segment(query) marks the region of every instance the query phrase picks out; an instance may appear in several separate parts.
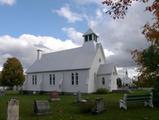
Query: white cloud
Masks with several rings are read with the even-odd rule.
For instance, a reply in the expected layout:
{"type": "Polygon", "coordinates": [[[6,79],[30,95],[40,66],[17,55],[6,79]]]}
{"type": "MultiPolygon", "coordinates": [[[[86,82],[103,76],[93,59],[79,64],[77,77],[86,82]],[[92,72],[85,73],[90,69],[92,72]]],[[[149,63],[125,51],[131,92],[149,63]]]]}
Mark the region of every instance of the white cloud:
{"type": "Polygon", "coordinates": [[[113,55],[115,54],[111,51],[107,49],[104,49],[105,56],[108,57],[112,55],[113,55]]]}
{"type": "Polygon", "coordinates": [[[103,17],[104,14],[103,13],[100,9],[97,9],[96,12],[96,17],[99,18],[103,17]]]}
{"type": "Polygon", "coordinates": [[[73,23],[77,21],[82,21],[82,16],[81,15],[70,10],[70,8],[68,4],[64,5],[64,6],[59,9],[61,10],[57,10],[55,11],[58,15],[63,17],[67,19],[69,21],[67,22],[73,23]]]}
{"type": "Polygon", "coordinates": [[[83,36],[82,38],[83,33],[76,31],[75,28],[69,27],[71,28],[62,28],[62,30],[66,32],[69,39],[70,39],[76,44],[81,45],[83,42],[83,36]]]}
{"type": "Polygon", "coordinates": [[[104,0],[74,0],[76,3],[84,5],[85,4],[102,4],[102,1],[104,0]]]}
{"type": "Polygon", "coordinates": [[[138,75],[139,72],[138,71],[137,67],[117,67],[118,76],[120,76],[124,77],[126,74],[126,70],[128,73],[128,77],[133,78],[138,75]]]}
{"type": "Polygon", "coordinates": [[[7,5],[11,6],[17,1],[15,0],[0,0],[0,4],[5,5],[7,5]]]}
{"type": "Polygon", "coordinates": [[[102,11],[102,7],[97,8],[97,9],[94,15],[85,17],[88,23],[88,24],[93,30],[98,32],[99,34],[99,41],[102,42],[103,48],[104,48],[112,52],[114,54],[107,57],[108,62],[112,62],[116,64],[117,66],[122,67],[126,67],[135,66],[135,64],[133,60],[132,59],[131,51],[135,49],[139,49],[147,47],[147,42],[145,39],[144,35],[142,35],[142,28],[147,21],[151,20],[152,16],[144,11],[146,5],[140,4],[133,4],[130,8],[125,19],[121,20],[115,20],[111,18],[110,17],[109,15],[105,14],[103,15],[102,11]]]}
{"type": "Polygon", "coordinates": [[[1,69],[4,63],[8,57],[16,57],[21,60],[23,65],[25,69],[32,64],[35,59],[36,61],[36,50],[39,49],[43,50],[44,51],[43,53],[51,52],[61,50],[73,48],[79,46],[75,44],[70,40],[67,40],[63,41],[59,39],[47,36],[37,36],[26,34],[24,34],[16,38],[15,37],[7,36],[0,36],[0,67],[1,69]]]}

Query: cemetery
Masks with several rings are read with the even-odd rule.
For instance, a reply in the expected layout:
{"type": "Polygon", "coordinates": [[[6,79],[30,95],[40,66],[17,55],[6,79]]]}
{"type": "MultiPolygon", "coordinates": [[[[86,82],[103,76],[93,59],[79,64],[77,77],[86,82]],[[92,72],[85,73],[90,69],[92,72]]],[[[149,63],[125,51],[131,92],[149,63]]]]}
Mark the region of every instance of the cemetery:
{"type": "Polygon", "coordinates": [[[125,120],[129,119],[130,120],[155,120],[159,119],[159,108],[151,106],[151,107],[145,107],[146,102],[148,106],[150,105],[151,99],[147,99],[152,97],[151,96],[148,92],[143,91],[139,90],[141,91],[131,91],[131,93],[127,93],[126,95],[123,93],[119,93],[97,94],[83,94],[79,92],[75,94],[58,94],[54,91],[53,93],[47,94],[36,94],[24,95],[14,91],[6,91],[6,94],[0,97],[0,120],[53,120],[51,119],[60,120],[113,120],[120,119],[125,120]],[[120,101],[123,100],[130,100],[130,97],[133,102],[129,103],[128,101],[127,105],[128,109],[127,110],[123,109],[120,109],[120,101]],[[126,99],[123,98],[127,95],[126,99]],[[137,102],[140,101],[141,99],[141,102],[137,102]],[[144,94],[145,96],[142,95],[144,94]],[[55,101],[54,99],[55,96],[55,101]],[[49,100],[52,99],[54,100],[49,100]],[[144,101],[146,100],[147,102],[144,101]],[[12,118],[14,117],[15,119],[12,118]]]}
{"type": "Polygon", "coordinates": [[[1,20],[0,25],[1,27],[0,34],[0,120],[159,120],[159,0],[62,0],[0,0],[0,16],[1,20]]]}

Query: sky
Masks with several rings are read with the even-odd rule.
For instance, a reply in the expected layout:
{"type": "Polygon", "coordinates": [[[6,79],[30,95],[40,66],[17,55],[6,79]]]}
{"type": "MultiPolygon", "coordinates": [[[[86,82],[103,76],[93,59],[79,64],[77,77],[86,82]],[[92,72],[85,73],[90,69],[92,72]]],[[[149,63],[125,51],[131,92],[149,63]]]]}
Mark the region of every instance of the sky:
{"type": "Polygon", "coordinates": [[[106,57],[107,63],[114,63],[118,68],[119,73],[127,69],[130,77],[137,75],[137,67],[132,58],[131,51],[137,49],[143,50],[142,49],[148,46],[144,36],[141,32],[142,32],[144,24],[152,20],[152,16],[149,12],[145,12],[145,8],[148,4],[139,3],[135,1],[129,9],[127,14],[124,19],[120,20],[115,20],[108,15],[103,12],[109,8],[101,4],[102,0],[0,0],[0,65],[0,69],[2,69],[4,63],[8,57],[17,57],[21,61],[23,66],[25,70],[37,59],[36,50],[39,49],[43,50],[43,54],[45,53],[78,47],[83,44],[83,39],[82,35],[90,28],[99,35],[98,42],[102,43],[106,57]]]}

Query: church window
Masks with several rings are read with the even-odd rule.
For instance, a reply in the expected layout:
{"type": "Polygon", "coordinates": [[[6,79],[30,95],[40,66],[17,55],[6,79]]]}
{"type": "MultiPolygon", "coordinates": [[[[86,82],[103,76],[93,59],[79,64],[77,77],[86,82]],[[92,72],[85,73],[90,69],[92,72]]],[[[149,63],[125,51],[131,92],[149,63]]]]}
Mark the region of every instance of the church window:
{"type": "Polygon", "coordinates": [[[78,73],[76,73],[76,85],[78,85],[78,73]]]}
{"type": "Polygon", "coordinates": [[[89,41],[93,40],[92,39],[92,35],[89,35],[89,41]]]}
{"type": "Polygon", "coordinates": [[[52,75],[51,74],[49,75],[50,85],[52,85],[52,75]]]}
{"type": "Polygon", "coordinates": [[[36,75],[32,75],[32,84],[35,85],[37,84],[37,76],[36,75]]]}
{"type": "Polygon", "coordinates": [[[49,75],[50,85],[55,85],[55,74],[51,74],[49,75]]]}
{"type": "Polygon", "coordinates": [[[99,64],[101,62],[101,58],[99,58],[99,64]]]}
{"type": "Polygon", "coordinates": [[[37,76],[35,74],[35,86],[37,83],[37,76]]]}
{"type": "Polygon", "coordinates": [[[53,74],[53,85],[55,85],[55,74],[53,74]]]}
{"type": "Polygon", "coordinates": [[[32,75],[32,83],[34,86],[34,75],[32,75]]]}
{"type": "Polygon", "coordinates": [[[102,77],[102,84],[105,85],[105,79],[106,78],[102,77]]]}
{"type": "Polygon", "coordinates": [[[72,73],[72,85],[74,85],[74,73],[72,73]]]}

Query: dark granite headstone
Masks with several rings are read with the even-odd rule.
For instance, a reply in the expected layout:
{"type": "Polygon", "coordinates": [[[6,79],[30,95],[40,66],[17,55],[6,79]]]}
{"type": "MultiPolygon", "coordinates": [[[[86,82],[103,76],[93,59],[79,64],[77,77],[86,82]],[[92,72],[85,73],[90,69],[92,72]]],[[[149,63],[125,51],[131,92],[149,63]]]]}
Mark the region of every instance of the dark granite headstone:
{"type": "Polygon", "coordinates": [[[45,115],[49,113],[50,109],[49,102],[46,100],[35,100],[34,103],[34,113],[38,115],[45,115]]]}

